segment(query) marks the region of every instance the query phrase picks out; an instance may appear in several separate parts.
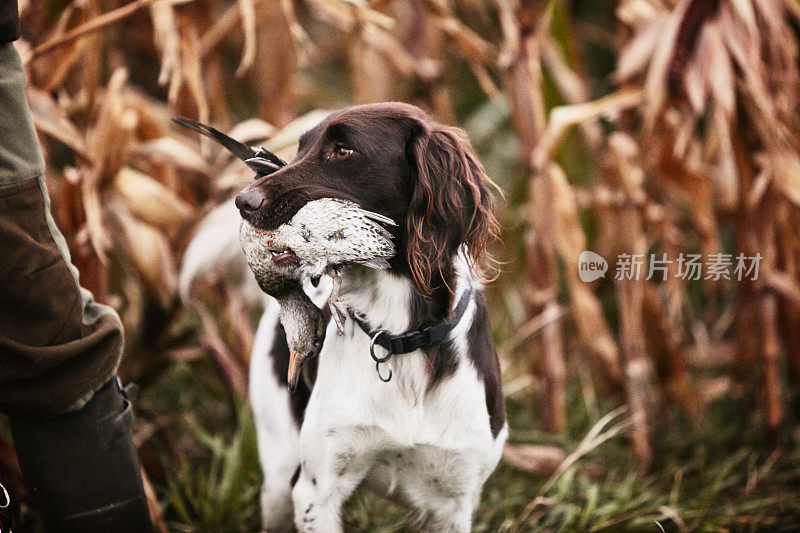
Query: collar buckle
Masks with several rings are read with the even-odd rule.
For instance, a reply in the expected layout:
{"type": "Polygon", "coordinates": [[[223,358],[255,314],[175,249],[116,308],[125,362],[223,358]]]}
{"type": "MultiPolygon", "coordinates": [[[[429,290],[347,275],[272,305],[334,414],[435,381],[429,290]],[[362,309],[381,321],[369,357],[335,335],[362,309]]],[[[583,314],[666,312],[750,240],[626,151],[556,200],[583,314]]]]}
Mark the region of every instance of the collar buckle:
{"type": "Polygon", "coordinates": [[[391,338],[391,351],[395,353],[409,353],[426,346],[430,345],[431,341],[429,333],[429,328],[424,328],[423,330],[411,331],[391,338]]]}

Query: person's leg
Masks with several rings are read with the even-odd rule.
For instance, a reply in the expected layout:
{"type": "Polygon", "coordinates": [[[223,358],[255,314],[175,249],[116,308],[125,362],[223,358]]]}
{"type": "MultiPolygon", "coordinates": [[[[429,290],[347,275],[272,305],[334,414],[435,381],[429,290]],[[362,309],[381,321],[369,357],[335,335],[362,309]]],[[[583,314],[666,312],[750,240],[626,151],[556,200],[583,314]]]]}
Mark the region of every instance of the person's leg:
{"type": "Polygon", "coordinates": [[[49,531],[150,531],[150,525],[136,451],[130,434],[130,403],[116,381],[116,372],[122,352],[123,337],[120,321],[113,309],[95,302],[90,292],[81,288],[64,239],[52,218],[44,177],[44,163],[24,94],[24,75],[17,52],[11,44],[0,44],[0,288],[0,411],[8,415],[15,446],[24,475],[49,531]]]}
{"type": "Polygon", "coordinates": [[[83,533],[119,532],[128,533],[150,532],[151,528],[147,503],[143,488],[138,458],[129,427],[133,416],[129,399],[117,380],[113,379],[96,392],[84,407],[45,419],[15,417],[9,418],[12,435],[23,474],[48,531],[83,533]]]}

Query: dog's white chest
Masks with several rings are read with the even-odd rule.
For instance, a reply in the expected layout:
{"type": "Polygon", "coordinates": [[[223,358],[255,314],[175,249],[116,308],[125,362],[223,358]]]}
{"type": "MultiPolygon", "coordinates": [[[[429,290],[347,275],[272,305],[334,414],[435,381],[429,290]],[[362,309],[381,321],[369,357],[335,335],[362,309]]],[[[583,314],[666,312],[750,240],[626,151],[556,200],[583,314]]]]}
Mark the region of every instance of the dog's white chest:
{"type": "Polygon", "coordinates": [[[392,357],[393,377],[387,384],[380,380],[368,352],[368,339],[349,328],[340,337],[332,324],[320,358],[318,377],[307,408],[301,435],[301,454],[304,459],[303,468],[312,474],[317,471],[333,471],[337,482],[359,471],[369,487],[401,497],[416,508],[425,509],[434,501],[450,501],[473,496],[497,463],[504,438],[496,439],[490,433],[483,387],[470,364],[462,364],[454,374],[432,388],[428,386],[427,360],[421,352],[392,357]],[[325,454],[317,454],[314,445],[323,441],[328,449],[325,454]],[[333,457],[334,465],[321,464],[325,457],[333,457]]]}

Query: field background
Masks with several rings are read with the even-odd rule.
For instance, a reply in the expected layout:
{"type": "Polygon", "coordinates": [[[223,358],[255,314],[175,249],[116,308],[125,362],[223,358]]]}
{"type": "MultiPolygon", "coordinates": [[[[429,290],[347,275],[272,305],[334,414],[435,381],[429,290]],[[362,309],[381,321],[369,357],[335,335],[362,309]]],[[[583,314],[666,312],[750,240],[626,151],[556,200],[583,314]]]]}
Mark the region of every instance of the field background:
{"type": "MultiPolygon", "coordinates": [[[[168,122],[171,115],[191,116],[291,159],[297,137],[330,110],[371,101],[400,100],[422,106],[443,122],[464,127],[486,169],[505,194],[497,213],[503,232],[492,248],[500,273],[488,289],[495,340],[502,359],[511,437],[503,461],[486,485],[474,531],[796,531],[800,526],[800,398],[800,144],[799,3],[795,0],[482,1],[478,0],[134,0],[20,0],[23,37],[17,44],[28,72],[28,96],[47,160],[47,178],[55,212],[86,287],[119,310],[128,334],[122,376],[141,385],[135,432],[159,531],[253,531],[259,528],[258,490],[261,482],[246,391],[247,367],[258,308],[240,289],[234,272],[213,272],[180,295],[179,273],[184,251],[200,219],[253,179],[245,166],[168,122]],[[758,280],[683,280],[673,262],[667,280],[614,279],[614,258],[621,254],[727,254],[762,255],[758,280]],[[607,277],[586,284],[577,277],[578,254],[591,249],[612,262],[607,277]]],[[[405,510],[377,497],[357,493],[346,507],[347,531],[406,531],[411,523],[405,510]]],[[[0,477],[25,499],[7,436],[0,432],[0,477]]],[[[38,531],[36,511],[23,504],[18,531],[38,531]]]]}

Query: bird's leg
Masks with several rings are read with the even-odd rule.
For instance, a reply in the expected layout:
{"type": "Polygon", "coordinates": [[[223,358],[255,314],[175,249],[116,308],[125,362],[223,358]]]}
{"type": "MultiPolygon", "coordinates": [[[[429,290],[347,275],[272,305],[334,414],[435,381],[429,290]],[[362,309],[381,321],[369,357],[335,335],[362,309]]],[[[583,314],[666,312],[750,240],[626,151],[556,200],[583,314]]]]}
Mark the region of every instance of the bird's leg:
{"type": "Polygon", "coordinates": [[[342,281],[337,269],[331,268],[328,273],[332,280],[332,290],[328,302],[332,316],[337,326],[340,335],[344,333],[344,325],[345,315],[338,306],[339,294],[342,281]]]}

